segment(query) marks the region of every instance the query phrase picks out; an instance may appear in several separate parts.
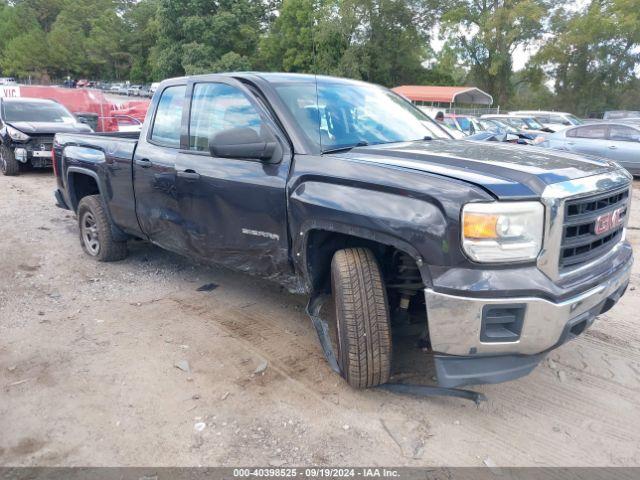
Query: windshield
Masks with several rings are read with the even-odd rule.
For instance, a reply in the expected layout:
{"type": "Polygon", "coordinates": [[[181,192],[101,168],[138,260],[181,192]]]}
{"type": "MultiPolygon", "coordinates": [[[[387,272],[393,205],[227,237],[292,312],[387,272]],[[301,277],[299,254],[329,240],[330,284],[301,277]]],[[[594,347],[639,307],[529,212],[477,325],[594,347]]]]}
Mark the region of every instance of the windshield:
{"type": "Polygon", "coordinates": [[[570,114],[565,116],[573,125],[580,125],[584,123],[584,122],[573,115],[570,114]]]}
{"type": "Polygon", "coordinates": [[[54,102],[21,102],[3,102],[4,120],[9,123],[16,122],[69,123],[75,123],[76,121],[72,114],[61,105],[54,102]]]}
{"type": "Polygon", "coordinates": [[[275,89],[309,139],[323,152],[356,146],[420,140],[427,138],[452,138],[425,114],[398,96],[387,90],[373,85],[360,84],[334,83],[320,80],[316,86],[315,82],[276,84],[275,89]]]}
{"type": "Polygon", "coordinates": [[[495,119],[481,119],[480,122],[483,127],[487,130],[492,132],[509,133],[517,134],[518,130],[510,125],[506,124],[499,120],[495,119]]]}
{"type": "Polygon", "coordinates": [[[536,130],[540,130],[544,128],[544,126],[534,118],[532,117],[525,117],[527,118],[523,118],[524,123],[528,126],[528,128],[536,130]]]}
{"type": "Polygon", "coordinates": [[[526,124],[524,120],[524,119],[517,117],[510,117],[506,118],[500,118],[501,122],[505,123],[517,128],[522,128],[520,129],[526,128],[526,124]]]}
{"type": "Polygon", "coordinates": [[[470,131],[470,123],[471,123],[469,119],[465,117],[456,117],[456,119],[461,129],[462,130],[466,132],[470,131]]]}

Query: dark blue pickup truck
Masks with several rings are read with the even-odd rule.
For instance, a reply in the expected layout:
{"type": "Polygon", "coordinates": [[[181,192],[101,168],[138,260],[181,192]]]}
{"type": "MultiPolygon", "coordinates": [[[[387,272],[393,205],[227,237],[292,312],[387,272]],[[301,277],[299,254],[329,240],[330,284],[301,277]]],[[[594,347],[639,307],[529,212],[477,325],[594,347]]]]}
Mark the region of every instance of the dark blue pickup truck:
{"type": "Polygon", "coordinates": [[[124,259],[129,238],[143,238],[174,252],[275,280],[296,293],[332,296],[338,367],[353,387],[369,387],[385,383],[390,377],[394,331],[421,331],[419,342],[435,360],[439,384],[443,386],[498,382],[528,374],[549,351],[583,332],[597,316],[614,305],[628,286],[633,252],[625,237],[632,188],[629,174],[612,161],[528,147],[455,140],[410,103],[384,88],[352,80],[304,75],[243,73],[179,78],[164,81],[155,93],[141,133],[108,135],[57,134],[54,144],[54,165],[58,181],[57,205],[77,212],[82,248],[100,262],[124,259]]]}

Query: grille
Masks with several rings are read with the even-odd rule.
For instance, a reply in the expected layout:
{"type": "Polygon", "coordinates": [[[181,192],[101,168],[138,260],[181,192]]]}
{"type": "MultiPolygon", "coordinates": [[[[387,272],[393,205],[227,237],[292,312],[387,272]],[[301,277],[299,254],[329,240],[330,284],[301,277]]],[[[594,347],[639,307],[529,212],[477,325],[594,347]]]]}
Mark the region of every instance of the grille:
{"type": "Polygon", "coordinates": [[[562,240],[560,252],[559,265],[561,269],[572,268],[591,261],[608,252],[621,239],[628,208],[629,189],[625,186],[625,189],[579,199],[569,200],[565,203],[565,215],[562,240]],[[622,207],[619,217],[621,220],[620,224],[600,234],[596,234],[596,221],[603,215],[611,213],[622,207]]]}
{"type": "Polygon", "coordinates": [[[41,145],[45,144],[45,150],[51,150],[53,143],[53,135],[49,136],[38,136],[32,137],[28,145],[33,150],[41,150],[41,145]]]}

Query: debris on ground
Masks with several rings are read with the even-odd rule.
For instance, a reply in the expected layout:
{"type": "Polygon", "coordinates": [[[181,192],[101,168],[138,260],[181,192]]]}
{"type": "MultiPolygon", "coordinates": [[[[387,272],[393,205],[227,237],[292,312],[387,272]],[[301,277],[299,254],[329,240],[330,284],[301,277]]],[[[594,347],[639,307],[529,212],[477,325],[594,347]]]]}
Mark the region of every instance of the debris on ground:
{"type": "Polygon", "coordinates": [[[218,286],[217,284],[213,283],[207,283],[209,284],[205,284],[198,288],[197,291],[202,292],[206,292],[215,290],[218,286]]]}
{"type": "Polygon", "coordinates": [[[182,360],[174,364],[175,367],[185,372],[189,373],[191,372],[189,362],[185,360],[182,360]]]}
{"type": "Polygon", "coordinates": [[[266,361],[262,361],[254,371],[253,373],[256,375],[263,373],[266,370],[268,366],[268,362],[266,361]]]}

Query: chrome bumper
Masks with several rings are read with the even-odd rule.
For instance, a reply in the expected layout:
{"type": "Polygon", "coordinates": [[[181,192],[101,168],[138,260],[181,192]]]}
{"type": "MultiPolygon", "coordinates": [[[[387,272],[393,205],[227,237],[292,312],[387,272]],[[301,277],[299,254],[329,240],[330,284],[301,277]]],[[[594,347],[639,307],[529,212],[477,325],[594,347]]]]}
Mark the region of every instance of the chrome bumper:
{"type": "Polygon", "coordinates": [[[598,314],[612,306],[620,297],[629,282],[631,271],[632,261],[629,262],[605,282],[568,300],[556,303],[541,298],[531,297],[489,298],[474,298],[444,294],[429,289],[425,290],[429,332],[432,348],[434,352],[450,355],[531,355],[540,353],[552,348],[562,342],[568,325],[581,316],[586,317],[589,325],[598,314]],[[525,306],[520,336],[516,341],[504,342],[481,342],[481,327],[484,307],[488,305],[512,305],[521,304],[525,306]]]}

